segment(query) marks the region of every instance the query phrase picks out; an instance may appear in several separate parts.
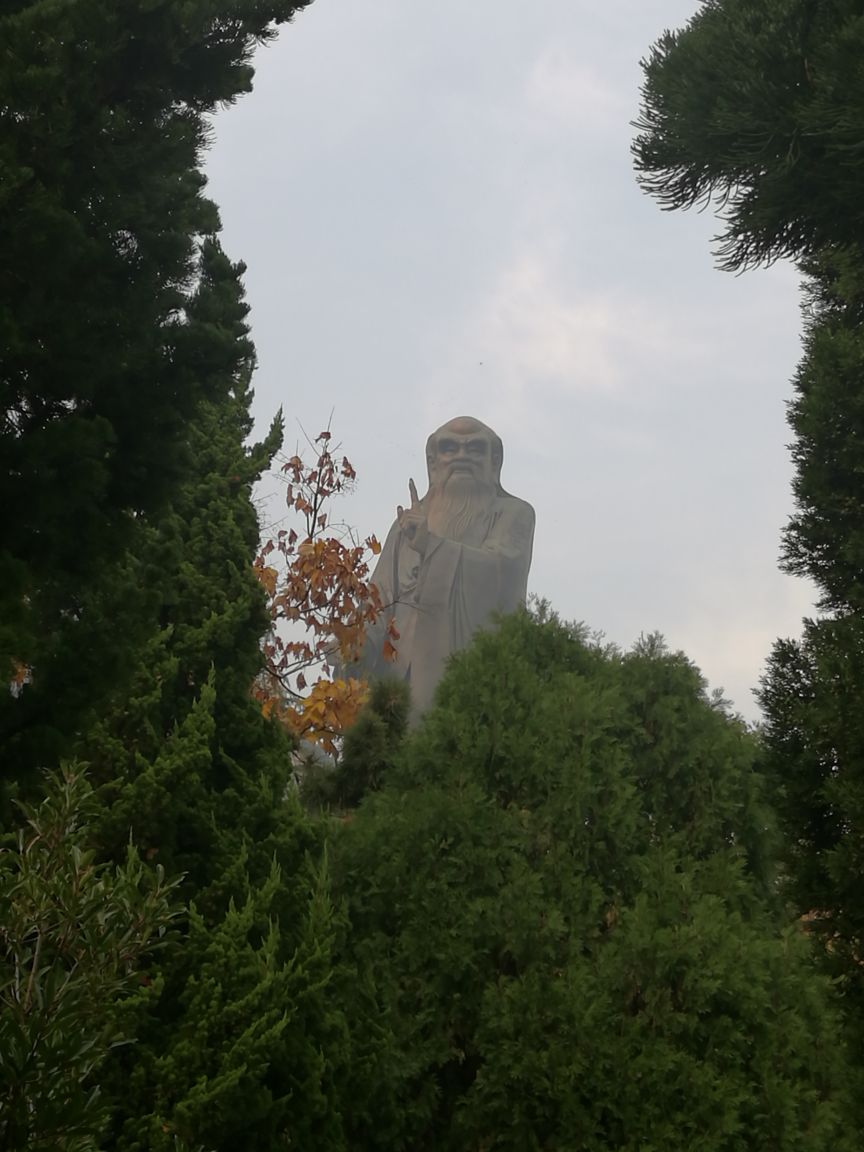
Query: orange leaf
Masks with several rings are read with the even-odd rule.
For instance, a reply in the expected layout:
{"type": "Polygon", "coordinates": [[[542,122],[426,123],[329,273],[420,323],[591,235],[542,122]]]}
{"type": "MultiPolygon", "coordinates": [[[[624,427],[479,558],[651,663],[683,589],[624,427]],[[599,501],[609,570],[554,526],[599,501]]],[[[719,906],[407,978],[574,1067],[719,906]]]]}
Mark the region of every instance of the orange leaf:
{"type": "Polygon", "coordinates": [[[275,592],[278,575],[277,570],[269,566],[259,565],[255,565],[255,573],[259,581],[269,596],[273,596],[275,592]]]}

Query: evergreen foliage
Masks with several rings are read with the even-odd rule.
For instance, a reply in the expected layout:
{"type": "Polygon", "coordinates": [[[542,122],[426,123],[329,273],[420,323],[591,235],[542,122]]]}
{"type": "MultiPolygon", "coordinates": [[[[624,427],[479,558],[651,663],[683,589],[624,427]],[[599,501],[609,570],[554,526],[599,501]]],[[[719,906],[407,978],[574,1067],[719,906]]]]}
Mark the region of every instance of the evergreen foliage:
{"type": "MultiPolygon", "coordinates": [[[[209,113],[251,87],[251,51],[306,3],[281,0],[167,3],[33,0],[1,6],[0,151],[0,376],[4,387],[0,497],[5,519],[0,566],[0,674],[14,690],[0,695],[0,750],[6,823],[14,794],[39,794],[40,769],[72,751],[88,763],[95,791],[91,831],[100,858],[123,866],[131,833],[147,866],[178,878],[189,909],[172,942],[147,964],[135,994],[118,1003],[119,986],[91,984],[100,1017],[139,1037],[137,1045],[113,1049],[98,1071],[106,1149],[327,1147],[341,1130],[331,1084],[344,1048],[342,1014],[328,999],[331,941],[339,917],[330,904],[319,830],[305,817],[291,788],[290,740],[250,696],[269,619],[252,567],[259,531],[250,491],[281,441],[280,419],[262,444],[248,448],[253,357],[237,267],[220,252],[216,209],[204,196],[200,164],[209,113]]],[[[75,1125],[78,1103],[48,1079],[44,1096],[31,1095],[31,1125],[49,1132],[58,1106],[75,1125]]],[[[74,1082],[76,1056],[59,1055],[74,1082]]]]}
{"type": "Polygon", "coordinates": [[[115,869],[95,864],[87,820],[92,806],[90,789],[81,771],[68,767],[49,780],[46,798],[36,809],[26,809],[16,849],[0,852],[0,1148],[5,1152],[91,1152],[106,1122],[106,1108],[99,1089],[99,1072],[111,1049],[131,1038],[119,1002],[133,994],[137,966],[170,922],[169,891],[161,871],[147,871],[130,845],[123,863],[115,869]]]}
{"type": "Polygon", "coordinates": [[[196,372],[221,376],[224,401],[205,405],[188,431],[189,468],[165,515],[139,536],[140,552],[125,561],[152,574],[151,632],[102,719],[79,741],[78,752],[89,761],[100,806],[98,831],[103,854],[116,858],[131,832],[146,858],[183,877],[179,890],[191,907],[177,940],[147,972],[147,983],[128,1012],[140,1043],[132,1050],[119,1052],[104,1077],[113,1105],[109,1147],[128,1152],[202,1146],[214,1152],[284,1147],[286,1139],[326,1147],[330,1130],[339,1131],[339,1111],[330,1106],[332,1070],[340,1065],[341,1013],[326,997],[334,923],[326,869],[317,868],[321,834],[302,813],[291,785],[291,744],[283,728],[264,716],[250,689],[262,663],[260,639],[269,624],[263,592],[251,569],[259,532],[250,490],[282,438],[279,420],[265,443],[243,448],[250,429],[252,353],[239,277],[243,267],[231,265],[212,240],[202,246],[202,274],[187,318],[190,345],[198,350],[196,372]]]}
{"type": "Polygon", "coordinates": [[[56,763],[84,724],[81,712],[122,675],[138,640],[134,579],[125,597],[116,589],[107,618],[95,617],[86,603],[95,589],[106,598],[106,572],[135,542],[143,521],[160,517],[189,464],[187,430],[203,402],[221,403],[224,379],[206,370],[207,342],[201,349],[186,316],[200,270],[198,240],[219,228],[216,208],[204,195],[200,163],[210,112],[251,88],[251,51],[305,4],[305,0],[243,0],[239,3],[187,2],[15,0],[0,6],[0,207],[0,380],[2,384],[0,499],[4,527],[0,552],[0,681],[19,685],[17,693],[0,693],[0,740],[4,785],[26,786],[31,765],[56,763]]]}
{"type": "Polygon", "coordinates": [[[860,477],[864,462],[861,445],[864,428],[861,375],[864,364],[864,326],[859,318],[864,296],[840,296],[852,289],[848,276],[843,283],[816,282],[812,292],[814,307],[789,419],[797,435],[794,445],[796,510],[786,531],[784,560],[788,570],[812,578],[820,592],[821,616],[805,620],[802,638],[776,644],[762,684],[761,701],[766,715],[765,742],[777,783],[777,806],[787,832],[787,862],[790,894],[799,910],[810,918],[814,934],[823,942],[823,959],[837,982],[851,1026],[858,1065],[864,1070],[864,756],[864,729],[859,718],[864,681],[864,542],[860,477]]]}
{"type": "Polygon", "coordinates": [[[864,539],[861,528],[864,413],[861,384],[864,361],[864,231],[861,124],[864,119],[864,22],[859,5],[842,1],[776,0],[756,6],[740,0],[712,0],[680,31],[663,36],[645,63],[644,108],[634,149],[643,184],[670,209],[713,198],[721,204],[727,225],[720,255],[732,270],[783,255],[795,259],[805,274],[805,346],[791,407],[796,509],[785,534],[783,562],[787,570],[815,581],[822,615],[805,621],[801,639],[776,644],[762,686],[766,745],[785,837],[788,891],[822,946],[819,955],[837,981],[860,1067],[864,1069],[864,737],[858,717],[864,684],[864,539]]]}
{"type": "MultiPolygon", "coordinates": [[[[261,665],[260,641],[268,622],[263,593],[251,570],[259,532],[250,491],[281,441],[281,420],[276,420],[265,443],[243,447],[249,433],[253,352],[247,333],[240,277],[244,268],[230,263],[213,240],[203,246],[201,279],[189,309],[189,344],[197,349],[198,373],[218,375],[225,398],[220,405],[205,405],[187,432],[190,465],[164,517],[139,535],[140,551],[122,562],[150,575],[150,632],[99,721],[95,716],[77,751],[89,761],[104,812],[101,830],[103,849],[116,857],[133,829],[143,852],[153,853],[171,874],[185,873],[184,893],[201,899],[201,892],[237,858],[247,841],[258,843],[258,875],[268,875],[270,850],[265,844],[282,808],[290,777],[290,743],[276,725],[266,721],[251,695],[251,685],[261,665]]],[[[103,617],[106,609],[96,602],[93,615],[103,617]]]]}
{"type": "Polygon", "coordinates": [[[379,789],[390,773],[401,742],[407,730],[410,708],[410,695],[408,683],[393,679],[385,679],[372,683],[368,700],[354,724],[345,734],[340,757],[336,763],[320,757],[310,757],[301,774],[301,795],[306,806],[317,811],[327,808],[342,810],[355,808],[364,796],[379,789]]]}
{"type": "Polygon", "coordinates": [[[222,918],[204,917],[193,905],[185,936],[129,1012],[141,1039],[137,1049],[119,1053],[112,1084],[116,1091],[114,1130],[109,1147],[128,1152],[173,1152],[176,1144],[222,1152],[265,1152],[286,1147],[342,1148],[340,1112],[334,1105],[333,1074],[343,1064],[347,1041],[341,1014],[330,1004],[331,948],[336,919],[328,895],[327,868],[295,867],[284,875],[275,864],[264,883],[249,884],[241,901],[231,900],[222,918]],[[292,909],[289,892],[299,901],[292,909]]]}
{"type": "Polygon", "coordinates": [[[860,193],[864,170],[860,128],[864,114],[864,25],[859,5],[849,0],[761,0],[704,0],[699,11],[682,30],[664,33],[643,62],[645,78],[642,109],[634,151],[642,185],[668,209],[684,208],[713,200],[722,208],[725,227],[720,250],[725,266],[734,269],[783,256],[795,259],[817,258],[827,248],[862,248],[864,224],[860,193]]]}
{"type": "Polygon", "coordinates": [[[348,903],[355,963],[374,993],[355,1009],[389,1025],[377,1048],[378,1069],[390,1092],[345,1100],[350,1147],[428,1149],[632,1149],[781,1150],[843,1147],[836,1026],[823,986],[808,968],[808,945],[800,926],[788,924],[776,895],[770,822],[754,742],[741,723],[707,701],[701,678],[688,662],[651,637],[626,656],[600,649],[556,620],[515,615],[453,662],[426,721],[406,742],[379,789],[341,827],[336,856],[339,890],[348,903]]]}

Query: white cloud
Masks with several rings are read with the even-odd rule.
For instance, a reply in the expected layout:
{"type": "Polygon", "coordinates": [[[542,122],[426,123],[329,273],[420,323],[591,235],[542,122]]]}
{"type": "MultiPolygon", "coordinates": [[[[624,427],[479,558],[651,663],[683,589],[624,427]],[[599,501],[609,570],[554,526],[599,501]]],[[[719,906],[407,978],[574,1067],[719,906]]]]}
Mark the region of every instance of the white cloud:
{"type": "Polygon", "coordinates": [[[525,89],[525,108],[535,127],[556,134],[568,125],[581,131],[597,132],[610,124],[626,124],[632,110],[628,108],[620,88],[595,65],[577,56],[563,45],[549,45],[538,57],[529,72],[525,89]]]}
{"type": "MultiPolygon", "coordinates": [[[[466,361],[482,362],[495,381],[495,411],[522,434],[548,424],[550,412],[573,413],[589,399],[623,401],[634,383],[634,364],[663,361],[677,340],[668,313],[648,297],[589,288],[561,264],[554,251],[563,247],[548,238],[544,243],[525,247],[500,269],[487,294],[468,317],[459,344],[459,355],[466,361]]],[[[638,380],[643,401],[647,382],[638,380]]]]}
{"type": "Polygon", "coordinates": [[[616,329],[612,308],[604,297],[568,299],[557,281],[552,263],[535,249],[526,253],[504,271],[483,309],[479,325],[480,339],[511,365],[512,374],[521,379],[538,378],[546,384],[570,390],[604,391],[618,384],[619,376],[612,347],[616,329]]]}

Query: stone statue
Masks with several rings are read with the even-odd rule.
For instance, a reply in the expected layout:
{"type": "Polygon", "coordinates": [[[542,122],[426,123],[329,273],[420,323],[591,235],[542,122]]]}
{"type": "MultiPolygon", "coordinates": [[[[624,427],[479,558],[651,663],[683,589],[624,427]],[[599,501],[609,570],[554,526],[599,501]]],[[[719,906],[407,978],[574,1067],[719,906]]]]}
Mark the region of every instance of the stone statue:
{"type": "Polygon", "coordinates": [[[460,417],[442,426],[428,438],[426,449],[429,488],[420,500],[413,479],[409,481],[410,507],[399,507],[373,575],[384,606],[381,621],[368,637],[359,670],[366,677],[396,676],[410,681],[414,715],[428,708],[448,655],[467,646],[477,630],[487,626],[495,612],[511,612],[524,603],[531,559],[535,518],[531,505],[506,493],[499,482],[504,453],[501,439],[488,427],[474,418],[460,417]],[[396,662],[383,661],[383,628],[393,614],[399,634],[396,662]]]}

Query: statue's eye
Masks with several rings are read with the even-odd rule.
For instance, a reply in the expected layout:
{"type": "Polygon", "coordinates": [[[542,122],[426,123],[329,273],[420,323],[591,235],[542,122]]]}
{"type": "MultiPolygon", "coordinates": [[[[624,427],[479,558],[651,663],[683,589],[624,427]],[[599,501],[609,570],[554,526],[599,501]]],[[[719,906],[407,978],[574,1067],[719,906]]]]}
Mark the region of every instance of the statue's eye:
{"type": "Polygon", "coordinates": [[[469,454],[480,456],[485,455],[487,450],[487,442],[484,440],[475,440],[469,442],[467,446],[467,450],[469,454]]]}
{"type": "Polygon", "coordinates": [[[443,440],[439,441],[439,452],[446,454],[455,454],[458,450],[458,446],[454,440],[443,440]]]}

